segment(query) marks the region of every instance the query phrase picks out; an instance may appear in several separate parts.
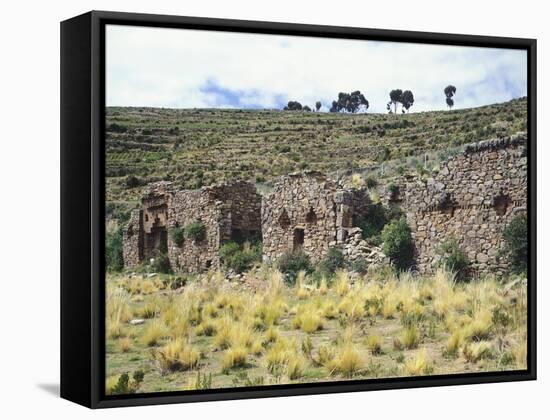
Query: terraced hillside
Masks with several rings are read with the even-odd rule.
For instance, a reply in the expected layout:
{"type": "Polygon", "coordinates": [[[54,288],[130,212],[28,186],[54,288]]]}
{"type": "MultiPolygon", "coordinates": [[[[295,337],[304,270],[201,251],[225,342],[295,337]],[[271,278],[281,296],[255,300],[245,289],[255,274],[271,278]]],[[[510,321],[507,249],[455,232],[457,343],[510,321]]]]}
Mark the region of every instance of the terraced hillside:
{"type": "Polygon", "coordinates": [[[106,173],[108,202],[132,206],[139,198],[143,185],[161,179],[173,181],[182,188],[193,188],[234,179],[254,180],[261,186],[268,185],[274,177],[298,170],[310,169],[333,173],[340,171],[368,173],[383,168],[381,175],[387,176],[408,171],[430,171],[444,158],[464,144],[526,131],[527,123],[527,103],[525,97],[508,102],[465,110],[443,111],[399,115],[377,114],[365,114],[361,115],[262,110],[125,108],[111,107],[107,109],[106,173]]]}

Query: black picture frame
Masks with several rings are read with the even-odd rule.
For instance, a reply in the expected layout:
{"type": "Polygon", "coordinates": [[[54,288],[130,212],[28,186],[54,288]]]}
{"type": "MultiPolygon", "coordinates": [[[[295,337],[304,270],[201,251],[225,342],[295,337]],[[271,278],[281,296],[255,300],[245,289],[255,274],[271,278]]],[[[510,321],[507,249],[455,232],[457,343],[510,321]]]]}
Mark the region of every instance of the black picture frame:
{"type": "Polygon", "coordinates": [[[314,394],[516,381],[536,380],[536,40],[511,38],[295,24],[95,11],[61,22],[61,397],[91,408],[97,408],[314,394]],[[528,279],[528,368],[523,371],[495,372],[368,380],[357,380],[315,384],[275,385],[257,387],[110,396],[104,395],[105,342],[104,307],[104,209],[105,47],[105,28],[107,24],[196,29],[263,34],[278,34],[313,37],[378,40],[417,43],[501,48],[526,50],[528,67],[528,196],[529,250],[528,279]]]}

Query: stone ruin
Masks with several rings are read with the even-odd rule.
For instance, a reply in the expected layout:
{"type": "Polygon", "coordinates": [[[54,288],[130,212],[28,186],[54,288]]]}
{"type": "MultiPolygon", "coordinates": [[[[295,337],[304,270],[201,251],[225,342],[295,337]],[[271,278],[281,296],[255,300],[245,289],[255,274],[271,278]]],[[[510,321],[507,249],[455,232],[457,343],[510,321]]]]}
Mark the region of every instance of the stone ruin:
{"type": "Polygon", "coordinates": [[[167,252],[172,269],[177,272],[200,272],[220,266],[219,249],[224,242],[230,240],[252,240],[261,237],[261,225],[260,221],[261,199],[253,184],[246,182],[238,182],[216,186],[204,187],[199,190],[176,190],[169,182],[160,182],[149,185],[141,203],[141,208],[132,211],[129,223],[123,235],[123,255],[125,266],[131,268],[154,256],[157,251],[167,252]],[[196,240],[185,237],[182,244],[176,244],[170,234],[172,228],[184,228],[195,221],[201,223],[205,229],[204,240],[196,240]]]}
{"type": "MultiPolygon", "coordinates": [[[[307,171],[280,177],[269,194],[262,199],[253,184],[242,181],[190,191],[174,189],[171,183],[163,182],[150,184],[142,199],[141,208],[133,210],[123,237],[123,254],[125,266],[131,268],[154,256],[158,249],[167,253],[172,269],[177,272],[200,272],[220,267],[219,248],[225,241],[261,239],[263,243],[263,260],[272,262],[285,253],[300,248],[316,263],[323,259],[331,247],[340,247],[350,263],[361,258],[369,265],[380,265],[388,262],[380,249],[367,244],[355,222],[366,214],[370,201],[367,188],[348,189],[319,172],[307,171]],[[173,227],[183,228],[193,222],[201,222],[205,228],[205,239],[198,241],[187,238],[178,246],[169,234],[173,227]]],[[[422,274],[433,272],[438,258],[438,249],[443,242],[455,238],[470,259],[473,272],[501,274],[510,266],[500,252],[503,246],[503,230],[516,214],[527,210],[527,167],[526,140],[523,136],[468,145],[463,153],[447,160],[434,177],[426,180],[416,177],[400,179],[381,202],[403,207],[415,244],[416,269],[422,274]]]]}
{"type": "Polygon", "coordinates": [[[425,182],[417,178],[405,182],[404,191],[399,193],[415,243],[417,268],[420,273],[431,273],[438,260],[438,249],[442,243],[448,240],[456,239],[470,261],[473,272],[483,274],[491,272],[501,275],[508,267],[508,261],[499,252],[503,247],[503,231],[515,215],[527,211],[527,166],[526,137],[518,137],[487,141],[467,146],[463,153],[444,162],[436,175],[425,182]]]}
{"type": "Polygon", "coordinates": [[[315,264],[325,257],[330,247],[344,245],[350,236],[350,230],[354,229],[354,219],[365,214],[367,207],[370,202],[366,189],[352,190],[343,189],[340,185],[319,172],[309,171],[280,177],[276,183],[274,189],[262,202],[262,227],[264,260],[271,260],[276,259],[286,252],[301,248],[315,264]]]}

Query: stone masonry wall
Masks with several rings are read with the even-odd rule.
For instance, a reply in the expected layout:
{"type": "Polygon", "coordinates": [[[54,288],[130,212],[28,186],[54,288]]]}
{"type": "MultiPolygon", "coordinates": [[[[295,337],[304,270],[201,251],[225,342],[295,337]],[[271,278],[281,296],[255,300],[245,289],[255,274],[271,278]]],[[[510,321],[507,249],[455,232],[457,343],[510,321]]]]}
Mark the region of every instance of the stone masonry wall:
{"type": "Polygon", "coordinates": [[[366,193],[354,192],[344,190],[335,182],[318,172],[310,171],[283,176],[277,181],[273,192],[262,200],[262,228],[264,260],[271,260],[279,258],[282,254],[300,247],[310,258],[313,263],[320,261],[327,253],[330,247],[344,242],[347,236],[347,231],[353,227],[353,217],[357,208],[364,208],[356,203],[366,199],[366,193]]]}
{"type": "Polygon", "coordinates": [[[123,249],[125,266],[130,268],[153,256],[157,250],[167,252],[172,269],[177,272],[199,272],[219,267],[219,248],[224,241],[234,238],[237,231],[240,238],[257,237],[261,231],[260,220],[261,200],[253,185],[245,182],[216,186],[204,187],[199,190],[174,190],[170,182],[151,183],[142,199],[142,208],[133,211],[128,225],[124,234],[123,249]],[[195,240],[186,237],[181,245],[174,243],[171,232],[175,227],[183,228],[194,222],[201,222],[205,228],[205,240],[195,240]]]}
{"type": "Polygon", "coordinates": [[[495,272],[500,275],[508,267],[508,263],[499,252],[503,246],[502,232],[518,212],[526,211],[527,201],[527,171],[526,140],[523,136],[484,142],[468,146],[462,154],[447,160],[442,166],[438,174],[425,182],[415,178],[406,183],[403,206],[412,232],[416,248],[417,269],[422,273],[432,272],[437,261],[437,250],[442,242],[455,238],[470,260],[473,272],[480,273],[495,272]]]}

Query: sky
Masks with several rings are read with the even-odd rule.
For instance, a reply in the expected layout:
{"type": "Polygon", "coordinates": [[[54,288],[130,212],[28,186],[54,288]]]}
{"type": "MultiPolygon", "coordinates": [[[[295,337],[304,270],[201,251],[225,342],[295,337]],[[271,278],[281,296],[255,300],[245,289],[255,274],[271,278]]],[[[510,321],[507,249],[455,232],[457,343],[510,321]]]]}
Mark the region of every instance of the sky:
{"type": "Polygon", "coordinates": [[[391,89],[412,90],[415,100],[410,112],[447,109],[443,89],[449,84],[456,86],[455,109],[474,107],[501,102],[527,95],[527,52],[522,50],[498,49],[389,42],[252,34],[176,29],[108,25],[106,31],[106,90],[107,106],[131,106],[181,108],[281,108],[291,99],[313,108],[316,101],[322,101],[321,111],[327,111],[339,92],[361,91],[370,103],[369,112],[385,112],[391,89]]]}

